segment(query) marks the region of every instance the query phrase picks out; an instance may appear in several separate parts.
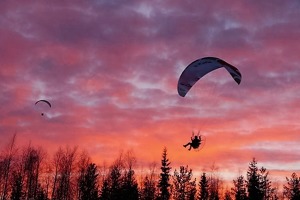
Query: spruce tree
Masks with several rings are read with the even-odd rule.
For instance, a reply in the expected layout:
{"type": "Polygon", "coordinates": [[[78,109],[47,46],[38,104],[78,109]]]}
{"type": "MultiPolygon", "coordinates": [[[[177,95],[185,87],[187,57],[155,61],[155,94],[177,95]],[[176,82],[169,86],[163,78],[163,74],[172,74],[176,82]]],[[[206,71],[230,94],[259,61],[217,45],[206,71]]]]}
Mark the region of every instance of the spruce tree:
{"type": "Polygon", "coordinates": [[[209,195],[208,188],[209,187],[208,180],[206,176],[206,173],[203,173],[201,176],[199,183],[200,192],[199,193],[199,198],[197,199],[202,200],[208,200],[209,195]]]}
{"type": "Polygon", "coordinates": [[[257,162],[254,157],[251,163],[250,161],[249,167],[247,173],[247,179],[248,199],[251,200],[259,200],[274,199],[278,198],[276,194],[276,188],[272,187],[272,184],[268,177],[269,173],[266,169],[267,168],[261,167],[259,170],[257,166],[257,162]]]}
{"type": "Polygon", "coordinates": [[[269,173],[266,169],[267,168],[262,167],[259,171],[260,172],[259,176],[260,182],[260,186],[261,194],[263,199],[273,199],[274,193],[275,188],[272,188],[272,184],[268,177],[269,173]]]}
{"type": "Polygon", "coordinates": [[[81,175],[81,176],[79,180],[79,185],[80,195],[79,199],[86,200],[93,200],[98,198],[98,185],[97,180],[98,176],[97,167],[94,163],[90,163],[87,168],[81,175]]]}
{"type": "Polygon", "coordinates": [[[247,173],[247,184],[248,196],[249,200],[261,200],[262,198],[262,196],[260,188],[260,178],[258,169],[257,165],[257,162],[254,157],[253,160],[250,162],[247,173]]]}
{"type": "Polygon", "coordinates": [[[122,180],[122,176],[123,164],[121,160],[117,160],[115,163],[110,166],[109,173],[108,175],[103,182],[101,189],[101,193],[100,198],[102,200],[118,200],[122,199],[122,184],[123,186],[122,180]]]}
{"type": "Polygon", "coordinates": [[[109,190],[110,198],[108,199],[115,200],[120,200],[122,197],[122,177],[123,163],[119,162],[117,162],[111,166],[109,178],[109,190]]]}
{"type": "Polygon", "coordinates": [[[170,164],[170,162],[167,157],[167,149],[168,148],[164,147],[162,155],[161,166],[161,170],[160,177],[158,185],[159,191],[158,199],[161,200],[169,200],[170,198],[170,190],[169,192],[170,186],[169,180],[170,178],[170,173],[171,167],[169,166],[170,164]]]}
{"type": "Polygon", "coordinates": [[[110,190],[109,183],[108,179],[105,179],[103,182],[100,193],[100,198],[98,199],[102,200],[106,200],[110,199],[110,190]]]}
{"type": "Polygon", "coordinates": [[[138,185],[134,175],[134,171],[131,167],[129,170],[125,172],[122,182],[122,185],[121,189],[122,193],[122,200],[138,200],[139,196],[138,185]]]}
{"type": "Polygon", "coordinates": [[[232,192],[235,198],[235,200],[247,200],[246,184],[245,183],[244,177],[242,175],[240,176],[235,180],[233,180],[234,188],[232,188],[232,192]]]}
{"type": "Polygon", "coordinates": [[[142,183],[142,185],[140,193],[140,199],[143,200],[151,200],[155,199],[156,193],[156,188],[154,180],[152,180],[151,175],[149,178],[148,174],[144,179],[142,183]]]}
{"type": "Polygon", "coordinates": [[[298,177],[296,173],[293,173],[291,176],[291,178],[287,178],[286,176],[287,184],[288,185],[284,185],[284,196],[291,200],[299,200],[300,198],[300,177],[298,177]]]}
{"type": "Polygon", "coordinates": [[[209,190],[208,188],[209,192],[208,191],[209,195],[209,200],[219,200],[220,198],[219,189],[220,191],[220,181],[218,177],[211,176],[209,179],[209,190]]]}

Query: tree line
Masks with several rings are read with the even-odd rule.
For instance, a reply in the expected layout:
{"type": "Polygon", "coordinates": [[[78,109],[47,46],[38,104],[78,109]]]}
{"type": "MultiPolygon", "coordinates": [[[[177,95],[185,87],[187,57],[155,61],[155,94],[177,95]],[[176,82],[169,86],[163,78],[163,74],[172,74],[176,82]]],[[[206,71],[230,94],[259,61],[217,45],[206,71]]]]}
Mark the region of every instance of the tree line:
{"type": "Polygon", "coordinates": [[[153,163],[146,172],[140,172],[138,176],[135,171],[136,159],[132,152],[120,153],[119,157],[112,163],[108,167],[104,164],[100,166],[93,162],[85,151],[80,152],[77,147],[69,148],[71,147],[59,148],[50,158],[42,148],[30,145],[21,149],[17,148],[15,144],[15,135],[7,148],[3,149],[0,155],[0,200],[10,200],[30,199],[39,200],[71,200],[75,199],[82,200],[168,200],[172,199],[179,200],[267,200],[285,199],[300,200],[300,179],[296,173],[292,173],[291,177],[286,177],[286,182],[283,186],[283,191],[279,191],[277,186],[270,181],[268,170],[263,167],[259,168],[255,157],[250,161],[246,175],[241,175],[232,181],[232,188],[224,188],[224,184],[222,180],[214,171],[208,173],[204,172],[198,177],[193,177],[193,171],[187,166],[181,166],[171,172],[171,163],[168,157],[167,147],[163,148],[161,161],[159,170],[153,163]]]}

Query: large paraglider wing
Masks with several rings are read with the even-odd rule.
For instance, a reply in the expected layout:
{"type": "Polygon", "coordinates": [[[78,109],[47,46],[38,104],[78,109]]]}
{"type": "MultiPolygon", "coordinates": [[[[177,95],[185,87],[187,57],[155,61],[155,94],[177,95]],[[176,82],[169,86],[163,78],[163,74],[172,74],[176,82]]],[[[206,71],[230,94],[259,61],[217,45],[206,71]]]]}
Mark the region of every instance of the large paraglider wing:
{"type": "Polygon", "coordinates": [[[39,103],[40,102],[44,102],[48,104],[50,108],[51,106],[51,105],[49,101],[45,100],[38,100],[35,104],[35,105],[39,103]]]}
{"type": "Polygon", "coordinates": [[[195,61],[188,65],[182,73],[178,81],[177,89],[180,96],[184,97],[195,83],[201,78],[208,73],[219,68],[223,67],[227,68],[226,69],[231,75],[235,81],[239,84],[241,81],[241,74],[238,69],[222,60],[218,58],[212,57],[204,57],[206,58],[199,59],[195,61]]]}

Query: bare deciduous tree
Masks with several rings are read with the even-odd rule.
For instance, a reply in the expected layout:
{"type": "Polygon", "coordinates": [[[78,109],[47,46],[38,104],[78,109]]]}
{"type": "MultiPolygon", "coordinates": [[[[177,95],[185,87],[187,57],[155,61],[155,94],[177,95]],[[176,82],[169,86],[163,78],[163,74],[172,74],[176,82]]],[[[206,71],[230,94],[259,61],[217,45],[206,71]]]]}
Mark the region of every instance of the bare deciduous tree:
{"type": "Polygon", "coordinates": [[[9,179],[11,178],[11,174],[13,162],[13,159],[17,151],[16,147],[15,149],[16,134],[15,132],[10,142],[7,147],[4,151],[0,157],[0,199],[2,199],[4,200],[8,198],[9,188],[9,179]]]}
{"type": "Polygon", "coordinates": [[[68,147],[64,150],[61,148],[57,151],[54,157],[53,163],[54,165],[54,178],[52,190],[52,199],[70,200],[75,198],[75,193],[74,188],[76,188],[75,177],[76,176],[72,176],[72,172],[74,172],[77,147],[75,147],[71,149],[68,147]]]}
{"type": "Polygon", "coordinates": [[[29,145],[25,150],[24,148],[22,159],[23,160],[21,165],[22,165],[23,170],[22,174],[24,183],[24,195],[26,199],[36,199],[39,185],[39,179],[41,163],[45,155],[41,148],[37,149],[29,145]]]}

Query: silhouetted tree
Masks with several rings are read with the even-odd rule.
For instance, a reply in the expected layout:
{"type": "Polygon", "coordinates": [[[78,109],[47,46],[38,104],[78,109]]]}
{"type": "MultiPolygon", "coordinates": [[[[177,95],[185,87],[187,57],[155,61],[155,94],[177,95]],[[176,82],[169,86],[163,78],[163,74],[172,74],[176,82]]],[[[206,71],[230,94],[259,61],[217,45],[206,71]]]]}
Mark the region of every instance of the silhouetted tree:
{"type": "Polygon", "coordinates": [[[150,173],[145,176],[142,181],[140,191],[140,199],[143,200],[152,200],[156,199],[157,195],[156,184],[156,176],[155,171],[156,167],[155,163],[152,163],[150,166],[150,173]]]}
{"type": "Polygon", "coordinates": [[[21,166],[22,164],[23,170],[24,190],[24,194],[26,199],[37,199],[37,191],[39,183],[38,182],[39,180],[40,168],[43,157],[43,154],[41,149],[37,149],[29,145],[24,151],[22,157],[23,160],[21,166]]]}
{"type": "Polygon", "coordinates": [[[102,165],[98,166],[98,170],[99,172],[98,176],[99,184],[99,198],[100,200],[109,199],[109,183],[108,181],[109,167],[106,166],[108,165],[104,162],[102,165]]]}
{"type": "Polygon", "coordinates": [[[76,155],[77,148],[75,146],[73,149],[67,148],[64,150],[60,148],[59,149],[56,153],[54,159],[55,172],[54,177],[54,182],[52,192],[52,199],[68,200],[73,199],[74,199],[74,188],[72,181],[72,172],[74,172],[74,166],[76,155]]]}
{"type": "Polygon", "coordinates": [[[170,177],[170,173],[171,167],[169,166],[170,164],[169,160],[167,157],[167,149],[168,148],[164,147],[162,155],[161,166],[161,170],[160,177],[158,185],[159,190],[158,199],[161,200],[169,200],[170,198],[170,186],[171,186],[169,182],[170,177]]]}
{"type": "Polygon", "coordinates": [[[196,184],[197,186],[196,179],[195,177],[194,180],[190,181],[189,186],[188,184],[187,195],[187,199],[190,200],[196,200],[197,198],[197,191],[196,184]]]}
{"type": "Polygon", "coordinates": [[[207,199],[212,200],[218,200],[220,199],[219,194],[219,189],[220,185],[219,187],[220,182],[219,178],[212,176],[209,179],[209,190],[208,188],[209,194],[209,198],[207,199]]]}
{"type": "Polygon", "coordinates": [[[12,189],[11,198],[9,199],[14,200],[21,200],[23,196],[23,191],[22,193],[23,187],[23,182],[21,172],[17,172],[15,171],[13,172],[12,185],[12,189]]]}
{"type": "Polygon", "coordinates": [[[272,187],[272,184],[268,177],[269,172],[265,169],[267,168],[261,167],[259,170],[257,166],[257,162],[254,157],[251,163],[250,161],[249,167],[247,173],[247,179],[248,199],[251,200],[272,200],[278,198],[276,194],[276,188],[272,187]]]}
{"type": "Polygon", "coordinates": [[[137,182],[135,178],[135,172],[133,168],[134,164],[136,161],[135,157],[133,156],[132,152],[128,151],[124,158],[124,163],[125,167],[124,174],[122,180],[122,189],[121,187],[122,192],[123,200],[138,200],[139,196],[138,186],[137,182]]]}
{"type": "Polygon", "coordinates": [[[123,198],[122,193],[122,187],[123,183],[122,176],[122,171],[124,171],[124,164],[122,158],[122,154],[109,168],[108,176],[104,179],[101,189],[101,192],[100,199],[111,200],[118,200],[123,198]]]}
{"type": "Polygon", "coordinates": [[[104,181],[101,188],[100,195],[100,200],[105,200],[110,199],[110,193],[108,180],[104,180],[104,181]]]}
{"type": "Polygon", "coordinates": [[[201,200],[208,200],[209,195],[208,190],[209,185],[208,184],[208,180],[206,176],[206,173],[203,173],[201,176],[199,183],[199,186],[200,190],[198,199],[201,200]]]}
{"type": "Polygon", "coordinates": [[[88,155],[87,152],[83,151],[82,151],[80,155],[78,160],[77,165],[78,174],[76,184],[77,182],[76,195],[77,199],[81,199],[82,193],[85,189],[85,184],[86,180],[85,180],[87,173],[87,169],[88,169],[90,164],[92,164],[88,155]]]}
{"type": "Polygon", "coordinates": [[[211,171],[210,175],[208,179],[208,188],[209,200],[219,200],[220,198],[220,197],[219,191],[221,186],[221,181],[217,175],[216,174],[218,168],[214,163],[211,167],[211,171]]]}
{"type": "Polygon", "coordinates": [[[245,177],[241,175],[235,180],[233,180],[234,187],[232,188],[232,192],[234,196],[235,200],[247,200],[247,196],[246,185],[244,178],[245,177]]]}
{"type": "Polygon", "coordinates": [[[124,174],[124,175],[122,183],[122,190],[123,200],[138,200],[139,196],[138,185],[134,177],[134,170],[132,169],[128,171],[124,174]]]}
{"type": "Polygon", "coordinates": [[[82,169],[85,170],[81,173],[81,177],[79,179],[79,191],[80,189],[79,195],[80,193],[79,199],[82,200],[97,200],[98,198],[98,187],[97,178],[98,176],[97,167],[94,163],[90,163],[87,168],[88,169],[82,169]]]}
{"type": "Polygon", "coordinates": [[[195,181],[192,181],[192,170],[187,168],[189,167],[188,166],[184,167],[185,166],[180,166],[180,168],[179,172],[175,169],[173,177],[172,175],[173,181],[173,192],[172,190],[173,197],[174,199],[183,200],[191,199],[195,199],[195,193],[196,195],[195,188],[195,181]]]}
{"type": "Polygon", "coordinates": [[[43,170],[43,176],[41,176],[41,183],[40,181],[41,186],[44,190],[44,191],[48,198],[51,194],[51,186],[53,179],[53,174],[54,174],[52,163],[47,160],[45,162],[45,159],[43,164],[42,162],[43,170]]]}
{"type": "Polygon", "coordinates": [[[265,200],[273,200],[275,198],[276,194],[274,193],[275,189],[275,188],[272,187],[272,184],[268,177],[269,173],[266,169],[267,168],[262,167],[259,171],[260,172],[259,176],[260,182],[260,187],[262,198],[265,200]]]}
{"type": "Polygon", "coordinates": [[[52,189],[51,198],[51,199],[55,199],[56,194],[58,186],[57,187],[60,178],[60,174],[61,168],[60,166],[62,162],[64,152],[63,152],[62,148],[59,148],[57,152],[54,154],[53,159],[53,172],[54,176],[52,189]]]}
{"type": "Polygon", "coordinates": [[[258,169],[257,164],[257,162],[254,157],[253,160],[250,162],[247,173],[247,184],[248,196],[249,200],[260,200],[262,199],[262,195],[260,185],[260,178],[258,169]]]}
{"type": "Polygon", "coordinates": [[[13,159],[16,153],[15,143],[16,137],[16,133],[15,133],[12,138],[10,142],[5,150],[5,152],[1,155],[0,160],[0,198],[1,200],[5,200],[8,198],[9,188],[9,181],[11,177],[12,166],[13,164],[13,159]]]}
{"type": "Polygon", "coordinates": [[[110,191],[108,179],[105,179],[102,184],[101,190],[100,193],[100,198],[98,199],[103,200],[109,200],[110,198],[110,191]]]}
{"type": "Polygon", "coordinates": [[[284,196],[288,198],[290,200],[299,200],[300,198],[300,177],[298,177],[296,173],[293,173],[291,176],[291,178],[286,177],[287,185],[284,185],[284,196]]]}
{"type": "Polygon", "coordinates": [[[140,194],[140,199],[143,200],[151,200],[155,199],[156,195],[155,194],[156,192],[155,183],[152,178],[151,176],[146,175],[146,176],[143,181],[142,184],[140,194]]]}

